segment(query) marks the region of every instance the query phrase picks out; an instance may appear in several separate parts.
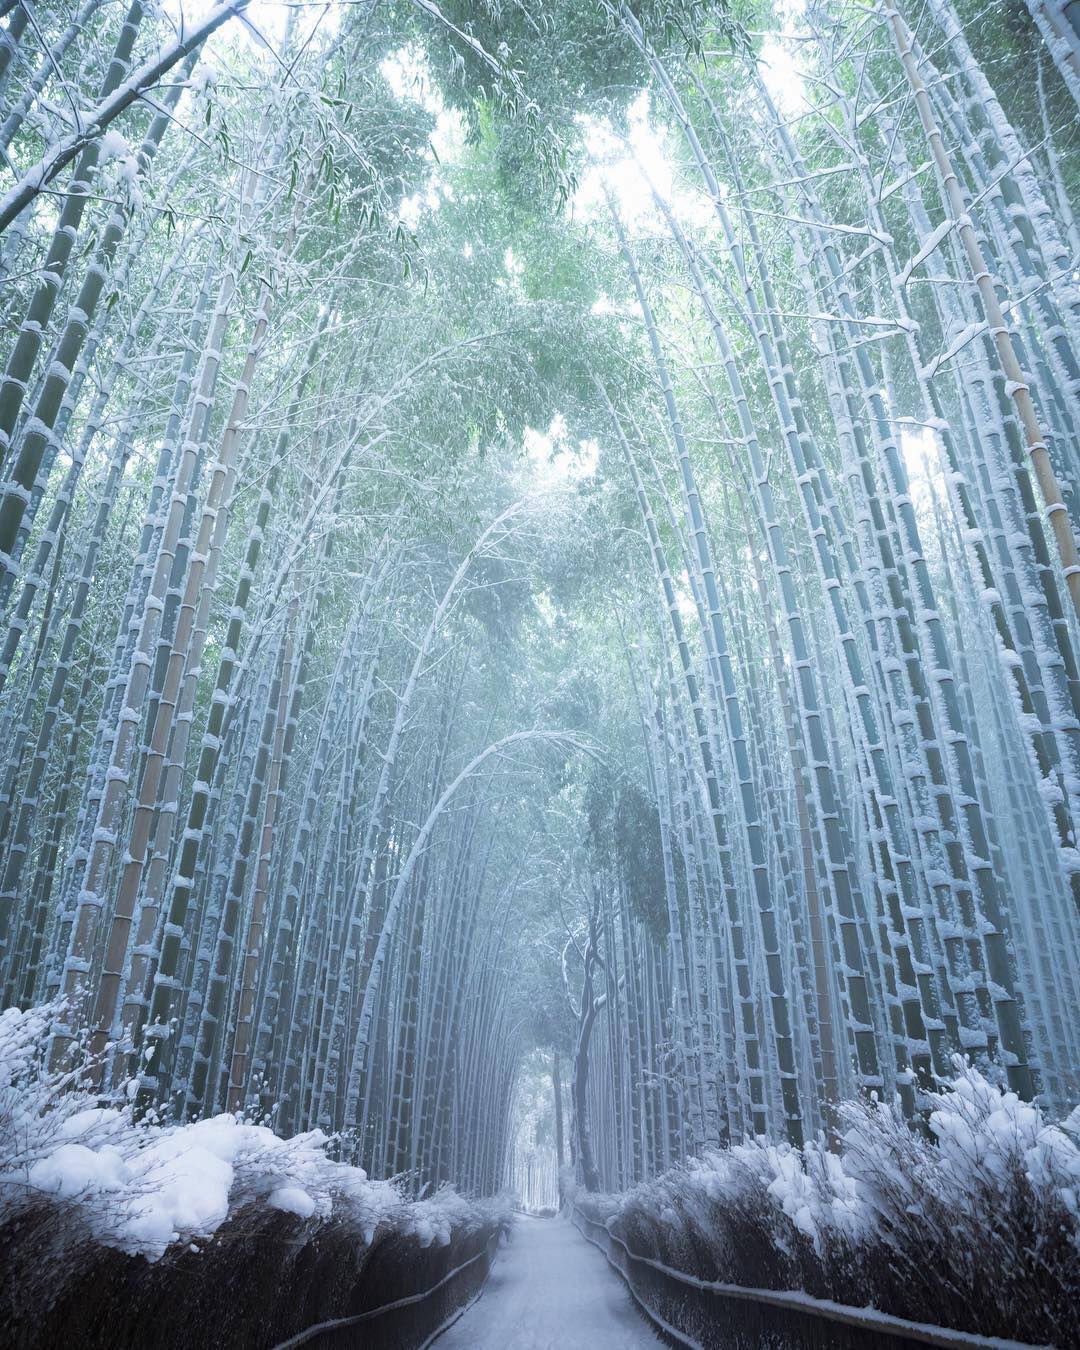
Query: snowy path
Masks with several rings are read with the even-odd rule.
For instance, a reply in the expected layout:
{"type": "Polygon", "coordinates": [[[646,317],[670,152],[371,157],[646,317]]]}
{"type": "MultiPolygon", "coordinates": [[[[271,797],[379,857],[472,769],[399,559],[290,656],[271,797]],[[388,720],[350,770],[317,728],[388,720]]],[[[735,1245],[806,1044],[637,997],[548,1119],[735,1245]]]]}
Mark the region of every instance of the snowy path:
{"type": "Polygon", "coordinates": [[[437,1350],[655,1350],[660,1343],[637,1311],[628,1291],[601,1254],[564,1221],[522,1218],[516,1223],[510,1245],[501,1248],[482,1296],[435,1344],[437,1350]]]}

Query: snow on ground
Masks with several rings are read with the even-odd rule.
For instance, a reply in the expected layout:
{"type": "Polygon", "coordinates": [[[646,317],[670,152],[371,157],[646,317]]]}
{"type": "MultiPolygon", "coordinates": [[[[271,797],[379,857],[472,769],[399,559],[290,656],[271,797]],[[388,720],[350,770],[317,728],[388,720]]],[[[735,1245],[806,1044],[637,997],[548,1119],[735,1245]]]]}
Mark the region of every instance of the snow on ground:
{"type": "Polygon", "coordinates": [[[437,1341],[438,1350],[652,1350],[660,1344],[636,1309],[631,1295],[600,1253],[565,1220],[521,1218],[515,1223],[509,1246],[501,1249],[481,1298],[437,1341]]]}

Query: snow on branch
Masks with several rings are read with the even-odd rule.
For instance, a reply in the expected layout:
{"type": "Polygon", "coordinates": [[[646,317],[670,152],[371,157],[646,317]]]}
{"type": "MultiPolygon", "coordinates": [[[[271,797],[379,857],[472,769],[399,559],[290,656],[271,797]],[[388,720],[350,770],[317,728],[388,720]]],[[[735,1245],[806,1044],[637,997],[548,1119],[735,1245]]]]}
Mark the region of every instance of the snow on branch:
{"type": "Polygon", "coordinates": [[[165,74],[204,42],[208,36],[244,9],[250,0],[221,0],[202,19],[180,35],[173,44],[137,69],[112,93],[82,118],[81,128],[55,142],[45,156],[22,176],[17,184],[0,198],[0,234],[4,231],[83,149],[104,133],[111,122],[135,102],[165,74]]]}

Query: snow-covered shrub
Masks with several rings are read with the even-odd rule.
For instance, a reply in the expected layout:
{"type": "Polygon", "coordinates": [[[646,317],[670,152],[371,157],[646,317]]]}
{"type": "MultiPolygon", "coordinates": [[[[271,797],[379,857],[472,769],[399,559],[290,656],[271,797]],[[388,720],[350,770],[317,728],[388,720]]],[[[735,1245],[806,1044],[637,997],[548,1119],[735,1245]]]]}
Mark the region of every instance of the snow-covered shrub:
{"type": "MultiPolygon", "coordinates": [[[[168,1127],[133,1121],[131,1110],[97,1105],[71,1074],[48,1073],[44,1063],[46,1036],[57,1009],[46,1007],[0,1012],[0,1223],[44,1201],[55,1201],[66,1230],[86,1234],[96,1241],[155,1261],[175,1242],[211,1236],[231,1213],[256,1200],[309,1217],[330,1215],[332,1204],[325,1173],[324,1137],[317,1132],[282,1141],[268,1129],[227,1115],[189,1125],[168,1127]]],[[[397,1195],[388,1207],[402,1207],[397,1195]]]]}
{"type": "MultiPolygon", "coordinates": [[[[0,1012],[0,1245],[7,1267],[0,1297],[0,1343],[38,1345],[41,1316],[25,1317],[26,1307],[44,1294],[59,1309],[89,1297],[136,1310],[142,1301],[167,1300],[171,1283],[193,1258],[199,1260],[198,1284],[210,1291],[207,1316],[219,1316],[211,1291],[227,1285],[242,1305],[252,1292],[244,1286],[270,1250],[283,1262],[277,1283],[258,1294],[259,1326],[279,1332],[283,1315],[293,1331],[304,1324],[305,1310],[289,1281],[298,1280],[303,1291],[332,1251],[335,1280],[321,1280],[331,1302],[378,1304],[425,1289],[509,1224],[511,1209],[508,1197],[469,1201],[448,1187],[415,1201],[392,1181],[372,1181],[363,1170],[327,1157],[328,1138],[320,1130],[282,1140],[269,1127],[228,1114],[182,1126],[136,1120],[130,1107],[100,1106],[73,1074],[51,1074],[46,1067],[46,1039],[59,1011],[56,1006],[0,1012]],[[377,1272],[377,1288],[360,1291],[368,1267],[377,1272]],[[40,1270],[46,1289],[31,1290],[40,1270]],[[5,1321],[22,1327],[15,1335],[5,1321]]],[[[141,1345],[184,1345],[184,1329],[163,1327],[141,1345]]],[[[311,1321],[326,1311],[320,1294],[311,1321]]]]}
{"type": "Polygon", "coordinates": [[[1058,1126],[1014,1094],[988,1081],[976,1070],[959,1064],[957,1080],[929,1098],[925,1132],[915,1129],[891,1106],[868,1102],[848,1103],[843,1110],[839,1150],[833,1153],[819,1140],[800,1150],[761,1139],[707,1155],[618,1197],[574,1196],[579,1209],[608,1226],[631,1250],[701,1279],[754,1287],[803,1290],[812,1295],[981,1334],[1043,1344],[1080,1345],[1080,1147],[1072,1118],[1058,1126]]]}

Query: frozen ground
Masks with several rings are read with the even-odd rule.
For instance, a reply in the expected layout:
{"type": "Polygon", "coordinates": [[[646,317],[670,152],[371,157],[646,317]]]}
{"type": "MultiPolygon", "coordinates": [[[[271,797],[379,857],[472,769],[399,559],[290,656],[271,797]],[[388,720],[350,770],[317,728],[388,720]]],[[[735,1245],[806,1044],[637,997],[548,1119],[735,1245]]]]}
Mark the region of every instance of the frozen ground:
{"type": "Polygon", "coordinates": [[[481,1298],[436,1342],[437,1350],[644,1350],[661,1344],[638,1313],[628,1291],[597,1249],[589,1245],[567,1221],[522,1218],[515,1223],[511,1243],[501,1249],[481,1298]]]}

